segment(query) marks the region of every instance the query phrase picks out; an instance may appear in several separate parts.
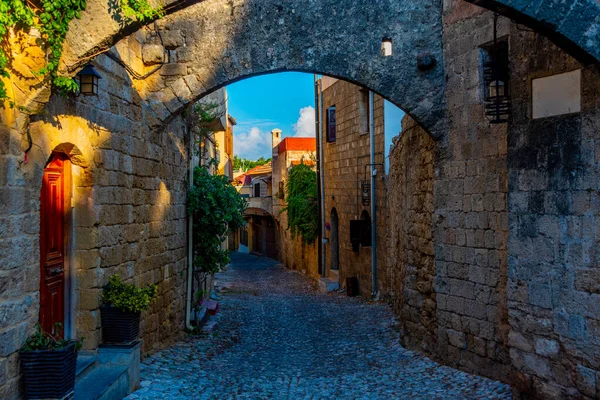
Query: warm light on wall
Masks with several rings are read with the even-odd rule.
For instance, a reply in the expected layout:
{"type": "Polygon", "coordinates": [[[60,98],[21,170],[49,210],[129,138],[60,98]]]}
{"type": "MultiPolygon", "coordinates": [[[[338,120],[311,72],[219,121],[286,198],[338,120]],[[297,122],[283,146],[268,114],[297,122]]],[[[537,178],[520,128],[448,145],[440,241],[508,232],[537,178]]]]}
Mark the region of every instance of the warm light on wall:
{"type": "Polygon", "coordinates": [[[381,54],[386,57],[394,55],[393,54],[392,39],[390,38],[384,38],[382,39],[381,50],[381,54]]]}

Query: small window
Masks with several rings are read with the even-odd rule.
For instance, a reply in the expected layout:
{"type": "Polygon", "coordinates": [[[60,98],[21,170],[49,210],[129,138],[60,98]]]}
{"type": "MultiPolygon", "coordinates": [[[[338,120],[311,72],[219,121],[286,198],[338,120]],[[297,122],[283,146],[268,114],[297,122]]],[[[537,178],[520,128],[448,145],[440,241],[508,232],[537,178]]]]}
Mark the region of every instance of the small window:
{"type": "Polygon", "coordinates": [[[369,91],[365,89],[359,89],[359,111],[360,123],[358,124],[359,128],[359,134],[368,134],[369,132],[370,116],[369,91]]]}
{"type": "Polygon", "coordinates": [[[282,182],[279,182],[279,185],[278,198],[283,200],[285,197],[285,186],[284,181],[280,181],[282,182]]]}
{"type": "Polygon", "coordinates": [[[254,197],[261,197],[261,190],[260,183],[255,183],[254,186],[254,197]]]}
{"type": "Polygon", "coordinates": [[[327,109],[327,113],[326,130],[327,134],[326,138],[327,142],[336,142],[336,107],[332,106],[327,109]]]}

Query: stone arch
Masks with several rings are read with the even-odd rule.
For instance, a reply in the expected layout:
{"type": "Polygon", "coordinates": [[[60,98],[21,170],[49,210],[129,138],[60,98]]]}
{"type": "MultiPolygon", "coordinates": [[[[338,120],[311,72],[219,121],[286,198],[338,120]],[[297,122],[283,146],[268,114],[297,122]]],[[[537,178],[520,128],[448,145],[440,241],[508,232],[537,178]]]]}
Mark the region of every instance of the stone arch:
{"type": "MultiPolygon", "coordinates": [[[[464,0],[482,7],[493,10],[527,25],[550,37],[554,42],[563,42],[563,49],[568,44],[577,48],[582,55],[586,55],[598,63],[600,59],[600,47],[598,38],[600,34],[600,4],[594,0],[550,1],[534,0],[464,0]]],[[[200,3],[172,0],[165,2],[169,13],[178,14],[185,10],[197,8],[220,8],[225,12],[235,14],[240,9],[262,7],[266,17],[276,16],[268,10],[279,12],[309,13],[319,11],[320,15],[333,14],[343,15],[358,10],[368,19],[373,15],[373,10],[380,7],[396,18],[398,23],[411,22],[404,27],[405,33],[417,35],[422,31],[418,26],[424,14],[428,15],[427,19],[437,25],[441,25],[442,1],[418,0],[408,2],[401,0],[382,0],[377,2],[354,0],[345,5],[343,10],[336,8],[336,2],[329,0],[308,1],[304,0],[292,0],[284,3],[271,0],[234,0],[226,3],[219,0],[206,0],[200,3]],[[421,15],[420,19],[410,20],[414,15],[421,15]]],[[[123,20],[115,16],[104,0],[89,0],[81,19],[72,22],[67,38],[63,60],[65,69],[73,71],[86,62],[85,58],[109,48],[122,38],[134,32],[142,26],[138,22],[123,20]]],[[[279,19],[264,19],[275,24],[279,23],[279,19]]],[[[441,46],[441,37],[436,45],[441,46]]],[[[330,33],[335,34],[334,29],[329,29],[330,33]]],[[[303,37],[307,33],[299,30],[303,37]]]]}
{"type": "Polygon", "coordinates": [[[53,153],[56,152],[65,154],[70,160],[72,164],[77,165],[84,168],[88,166],[87,162],[80,149],[74,144],[66,142],[68,143],[62,143],[56,146],[52,151],[53,153]]]}
{"type": "MultiPolygon", "coordinates": [[[[217,46],[224,51],[211,54],[191,73],[179,71],[182,78],[188,76],[187,80],[179,81],[176,88],[188,86],[176,96],[167,90],[163,107],[154,103],[152,109],[163,121],[177,106],[178,101],[199,95],[199,84],[207,92],[243,76],[280,70],[297,70],[315,72],[344,78],[370,88],[403,109],[426,128],[435,137],[442,137],[446,124],[443,105],[444,75],[442,57],[442,1],[420,0],[382,0],[376,1],[350,0],[340,9],[333,0],[291,0],[284,3],[277,0],[206,0],[199,2],[172,0],[165,5],[170,14],[160,22],[165,26],[183,22],[194,29],[200,47],[207,49],[217,46]],[[383,36],[394,39],[394,57],[375,58],[383,36]],[[205,70],[211,61],[215,66],[211,72],[205,70]],[[437,65],[431,67],[432,59],[437,65]]],[[[499,13],[526,25],[547,36],[565,50],[582,60],[600,64],[600,4],[595,0],[550,1],[510,0],[464,0],[499,13]]],[[[104,0],[89,0],[82,18],[71,23],[62,58],[61,71],[72,75],[93,57],[108,49],[122,39],[138,30],[142,24],[115,16],[104,0]]],[[[36,104],[39,109],[48,101],[48,90],[32,91],[21,96],[21,104],[36,104]]],[[[170,67],[168,75],[178,67],[170,67]]]]}
{"type": "Polygon", "coordinates": [[[69,156],[71,163],[83,168],[87,168],[93,165],[94,153],[93,144],[97,141],[107,140],[112,134],[101,127],[93,126],[87,121],[81,117],[67,116],[63,117],[61,116],[49,122],[42,118],[32,121],[29,126],[29,130],[34,144],[30,153],[30,159],[40,165],[45,165],[47,161],[53,152],[61,152],[69,156]]]}
{"type": "MultiPolygon", "coordinates": [[[[171,48],[174,62],[163,66],[160,71],[144,81],[134,81],[134,87],[141,97],[146,109],[162,122],[167,122],[184,109],[186,105],[222,87],[239,80],[274,72],[293,71],[317,73],[346,80],[374,91],[409,113],[435,137],[442,137],[445,128],[443,91],[444,81],[441,41],[441,10],[425,14],[418,10],[404,10],[405,6],[389,0],[367,5],[355,0],[351,6],[337,12],[327,12],[326,1],[306,2],[282,5],[272,0],[234,2],[234,7],[217,0],[207,0],[168,16],[158,22],[166,45],[171,48]],[[381,45],[383,37],[390,37],[394,42],[394,54],[388,58],[381,55],[381,45]],[[418,35],[407,35],[407,28],[416,23],[418,35]]],[[[135,35],[143,41],[142,50],[150,49],[160,43],[142,32],[135,35]]]]}
{"type": "Polygon", "coordinates": [[[547,37],[564,50],[582,61],[593,63],[600,63],[600,19],[600,3],[594,0],[550,1],[538,0],[465,0],[477,5],[494,11],[515,21],[531,28],[547,37]]]}

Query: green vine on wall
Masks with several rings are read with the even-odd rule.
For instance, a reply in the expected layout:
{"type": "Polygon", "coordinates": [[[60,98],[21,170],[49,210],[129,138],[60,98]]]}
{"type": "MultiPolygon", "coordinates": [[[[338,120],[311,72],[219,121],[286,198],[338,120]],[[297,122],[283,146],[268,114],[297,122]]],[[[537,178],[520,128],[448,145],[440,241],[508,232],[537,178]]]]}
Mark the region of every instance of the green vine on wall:
{"type": "MultiPolygon", "coordinates": [[[[69,23],[75,18],[80,18],[81,13],[86,7],[86,0],[42,0],[38,6],[29,0],[25,2],[21,0],[0,0],[0,39],[3,43],[0,47],[0,76],[6,78],[10,77],[8,70],[10,60],[6,50],[8,44],[6,40],[8,32],[12,29],[35,27],[39,29],[46,46],[47,62],[45,66],[39,70],[34,72],[37,76],[48,76],[54,87],[62,94],[74,92],[79,88],[76,82],[72,77],[63,76],[58,73],[59,62],[62,55],[64,42],[69,29],[69,23]]],[[[141,22],[161,17],[164,13],[163,8],[153,8],[147,0],[121,0],[120,9],[124,16],[129,19],[136,19],[141,22]]],[[[0,79],[0,101],[9,99],[4,82],[0,79]]],[[[14,100],[11,100],[10,105],[14,106],[14,100]]]]}
{"type": "Polygon", "coordinates": [[[318,209],[317,186],[317,176],[315,171],[310,167],[304,164],[300,164],[291,168],[286,186],[287,196],[287,205],[282,211],[286,211],[288,215],[288,229],[290,229],[293,236],[300,235],[304,243],[311,244],[317,239],[318,233],[318,209]]]}

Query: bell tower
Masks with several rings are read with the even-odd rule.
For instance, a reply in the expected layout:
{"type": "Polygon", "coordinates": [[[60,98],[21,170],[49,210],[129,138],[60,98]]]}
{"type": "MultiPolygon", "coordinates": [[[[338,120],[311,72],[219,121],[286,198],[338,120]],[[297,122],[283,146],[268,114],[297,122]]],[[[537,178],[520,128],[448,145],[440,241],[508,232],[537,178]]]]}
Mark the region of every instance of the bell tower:
{"type": "Polygon", "coordinates": [[[282,130],[278,129],[274,129],[271,131],[272,137],[272,158],[274,159],[278,157],[278,146],[281,141],[281,138],[282,130]]]}

